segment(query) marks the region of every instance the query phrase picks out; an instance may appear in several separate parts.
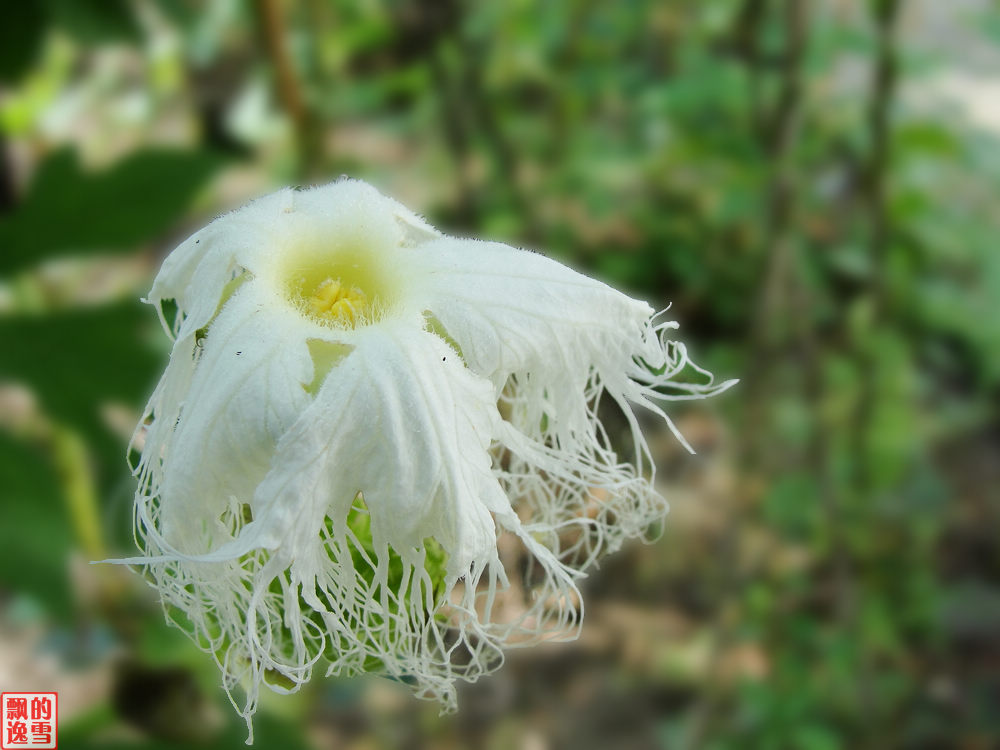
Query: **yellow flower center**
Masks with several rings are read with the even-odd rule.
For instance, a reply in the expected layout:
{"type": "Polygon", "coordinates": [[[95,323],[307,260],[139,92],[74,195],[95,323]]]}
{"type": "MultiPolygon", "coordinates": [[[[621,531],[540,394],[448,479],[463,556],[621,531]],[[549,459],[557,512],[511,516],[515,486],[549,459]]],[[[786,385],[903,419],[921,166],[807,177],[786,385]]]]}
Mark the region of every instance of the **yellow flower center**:
{"type": "Polygon", "coordinates": [[[359,249],[336,247],[329,252],[316,251],[307,245],[303,250],[285,257],[286,268],[278,273],[284,277],[285,291],[290,302],[304,315],[324,325],[336,328],[357,328],[378,321],[395,296],[396,284],[378,257],[359,249]]]}
{"type": "Polygon", "coordinates": [[[352,327],[357,323],[358,319],[366,314],[369,302],[366,295],[360,288],[342,283],[341,279],[327,278],[321,282],[305,300],[310,314],[316,319],[352,327]]]}

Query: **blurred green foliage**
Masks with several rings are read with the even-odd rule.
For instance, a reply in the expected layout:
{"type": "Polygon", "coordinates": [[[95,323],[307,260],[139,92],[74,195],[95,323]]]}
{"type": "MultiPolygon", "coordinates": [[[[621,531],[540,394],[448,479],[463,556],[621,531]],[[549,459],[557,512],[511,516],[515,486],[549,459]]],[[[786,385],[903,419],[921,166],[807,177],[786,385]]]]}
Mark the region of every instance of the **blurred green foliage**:
{"type": "Polygon", "coordinates": [[[0,579],[9,585],[15,583],[37,597],[53,616],[68,620],[73,617],[73,598],[66,572],[65,551],[73,547],[72,531],[66,516],[58,480],[52,463],[40,450],[0,432],[0,484],[4,489],[4,524],[7,529],[16,530],[16,534],[9,531],[4,536],[4,551],[0,558],[0,579]]]}
{"type": "MultiPolygon", "coordinates": [[[[100,747],[123,721],[137,729],[121,746],[170,747],[201,739],[222,747],[242,743],[241,726],[176,733],[177,713],[218,700],[215,666],[164,625],[158,606],[112,573],[93,573],[89,588],[71,576],[67,556],[128,554],[130,483],[124,458],[126,439],[166,355],[154,314],[136,304],[159,260],[186,231],[273,185],[329,180],[344,172],[371,180],[449,230],[538,247],[670,309],[706,365],[743,383],[718,404],[718,421],[699,410],[678,415],[701,455],[681,460],[664,446],[660,462],[676,500],[663,543],[612,558],[590,581],[587,633],[612,632],[610,653],[582,646],[524,656],[465,694],[454,720],[434,719],[432,707],[373,708],[366,687],[326,680],[258,719],[259,746],[290,746],[289,730],[306,722],[345,747],[512,747],[542,736],[542,746],[703,748],[990,747],[1000,743],[1000,473],[997,402],[1000,385],[1000,255],[996,252],[1000,125],[974,113],[998,89],[1000,11],[992,2],[797,1],[468,3],[461,0],[45,2],[5,6],[0,27],[0,214],[0,620],[28,610],[54,634],[104,633],[122,649],[111,694],[96,696],[61,737],[65,746],[100,747]],[[975,81],[971,95],[953,82],[975,81]]],[[[98,645],[83,660],[108,661],[98,645]]]]}
{"type": "Polygon", "coordinates": [[[191,196],[220,165],[221,158],[189,151],[147,148],[118,162],[101,174],[84,173],[72,149],[63,149],[53,153],[37,166],[31,185],[19,203],[17,211],[0,221],[0,243],[7,249],[0,263],[0,272],[7,274],[50,257],[71,253],[77,257],[86,253],[133,252],[136,245],[167,230],[187,206],[191,196]],[[125,209],[108,211],[109,207],[125,209]]]}

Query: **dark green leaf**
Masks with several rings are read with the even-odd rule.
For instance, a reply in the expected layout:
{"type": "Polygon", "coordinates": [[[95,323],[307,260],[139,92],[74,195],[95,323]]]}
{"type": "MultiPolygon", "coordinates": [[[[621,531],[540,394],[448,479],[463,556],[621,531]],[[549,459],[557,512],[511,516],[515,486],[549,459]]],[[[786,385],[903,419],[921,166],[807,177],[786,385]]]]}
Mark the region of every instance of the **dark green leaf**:
{"type": "Polygon", "coordinates": [[[81,169],[75,151],[64,149],[51,154],[40,167],[22,202],[12,214],[0,220],[0,273],[9,273],[54,256],[129,251],[168,228],[189,205],[194,194],[223,163],[222,157],[210,153],[148,148],[128,157],[103,172],[89,173],[81,169]]]}
{"type": "Polygon", "coordinates": [[[47,413],[58,420],[78,428],[85,433],[92,433],[98,420],[97,407],[108,399],[137,405],[150,393],[162,361],[146,340],[142,330],[152,326],[155,319],[135,301],[96,308],[68,310],[45,316],[17,316],[0,318],[0,379],[14,380],[30,385],[40,397],[47,413]]]}
{"type": "MultiPolygon", "coordinates": [[[[140,30],[132,10],[132,4],[126,0],[46,0],[53,21],[78,40],[85,43],[97,43],[113,41],[138,41],[140,37],[140,30]]],[[[38,4],[36,1],[16,4],[38,4]]]]}
{"type": "Polygon", "coordinates": [[[72,599],[67,572],[67,557],[72,545],[71,535],[59,485],[56,481],[52,464],[40,451],[0,431],[0,485],[3,489],[2,542],[0,546],[0,587],[15,593],[27,594],[45,605],[50,615],[62,618],[72,613],[72,599]]]}
{"type": "Polygon", "coordinates": [[[202,8],[198,0],[156,0],[156,4],[164,15],[172,21],[182,27],[186,28],[191,26],[197,22],[199,18],[199,12],[202,8]]]}
{"type": "Polygon", "coordinates": [[[33,62],[38,52],[45,30],[45,15],[38,2],[15,2],[5,5],[3,21],[0,25],[0,81],[8,83],[17,81],[26,71],[33,62]]]}
{"type": "MultiPolygon", "coordinates": [[[[136,739],[127,735],[111,745],[99,730],[114,730],[118,724],[110,710],[96,712],[90,717],[84,717],[60,732],[60,748],[81,750],[114,748],[118,750],[179,750],[192,747],[192,741],[176,741],[148,736],[136,739]]],[[[302,750],[311,746],[302,735],[301,722],[275,717],[262,712],[254,717],[254,746],[262,748],[282,747],[288,750],[302,750]]],[[[225,750],[240,750],[246,747],[247,727],[242,721],[230,719],[224,729],[215,736],[210,744],[204,746],[225,750]]],[[[181,722],[190,721],[190,715],[178,715],[175,720],[181,722]]]]}

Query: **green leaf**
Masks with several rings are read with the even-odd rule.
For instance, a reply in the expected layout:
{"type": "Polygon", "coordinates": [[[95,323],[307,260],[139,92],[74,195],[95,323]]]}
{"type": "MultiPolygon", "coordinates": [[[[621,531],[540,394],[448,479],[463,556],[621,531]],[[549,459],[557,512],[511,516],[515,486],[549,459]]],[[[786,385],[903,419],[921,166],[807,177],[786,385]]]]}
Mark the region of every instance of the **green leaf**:
{"type": "Polygon", "coordinates": [[[3,22],[0,26],[0,83],[15,83],[25,74],[36,60],[47,29],[52,26],[58,26],[81,43],[92,44],[118,41],[137,42],[141,39],[140,28],[128,0],[28,0],[5,4],[3,22]]]}
{"type": "Polygon", "coordinates": [[[50,155],[40,166],[24,199],[10,215],[0,219],[0,274],[12,272],[55,256],[131,251],[139,244],[166,230],[188,207],[195,193],[224,162],[223,157],[211,153],[164,149],[147,149],[129,156],[103,172],[90,173],[82,169],[74,150],[62,149],[50,155]]]}
{"type": "Polygon", "coordinates": [[[155,3],[163,14],[174,23],[181,27],[186,29],[194,25],[200,18],[199,11],[201,10],[199,0],[156,0],[155,3]]]}
{"type": "MultiPolygon", "coordinates": [[[[119,41],[137,42],[141,39],[140,30],[128,0],[45,0],[53,21],[81,43],[92,44],[119,41]]],[[[37,4],[38,0],[32,2],[18,4],[37,4]]]]}
{"type": "Polygon", "coordinates": [[[762,508],[763,517],[771,527],[790,538],[807,539],[810,533],[822,524],[822,508],[820,504],[820,493],[815,478],[803,472],[789,472],[774,482],[768,493],[764,496],[762,508]]]}
{"type": "Polygon", "coordinates": [[[162,364],[161,357],[145,340],[142,329],[153,327],[155,319],[136,302],[130,301],[101,307],[67,310],[43,316],[25,315],[0,317],[0,378],[24,383],[34,388],[49,416],[91,434],[98,422],[97,409],[102,402],[112,400],[137,405],[151,393],[156,375],[162,364]]]}
{"type": "Polygon", "coordinates": [[[45,606],[49,614],[62,619],[72,614],[72,599],[67,570],[68,554],[72,546],[72,538],[60,488],[57,484],[51,462],[37,449],[0,430],[0,486],[3,490],[2,542],[0,546],[0,587],[16,593],[27,594],[45,606]]]}
{"type": "MultiPolygon", "coordinates": [[[[109,707],[101,707],[87,716],[83,716],[70,723],[64,728],[60,727],[59,746],[65,750],[105,750],[110,747],[116,750],[184,750],[199,745],[189,740],[173,740],[150,735],[135,737],[135,732],[121,733],[121,723],[109,707]],[[111,743],[107,737],[116,733],[124,735],[111,743]]],[[[280,747],[286,750],[305,750],[312,747],[303,734],[301,721],[278,717],[260,711],[254,718],[254,746],[260,748],[280,747]]],[[[212,736],[210,743],[200,743],[205,747],[211,747],[217,750],[246,750],[247,729],[244,722],[230,718],[228,713],[226,726],[212,736]]],[[[174,721],[181,723],[192,721],[192,716],[188,714],[174,716],[174,721]]],[[[226,704],[225,710],[230,712],[230,707],[226,704]]]]}
{"type": "Polygon", "coordinates": [[[957,136],[945,126],[931,122],[909,122],[897,127],[894,134],[893,147],[896,153],[896,158],[916,154],[951,159],[958,158],[962,150],[962,145],[957,136]]]}
{"type": "Polygon", "coordinates": [[[38,2],[15,2],[5,5],[3,22],[0,26],[0,82],[13,83],[20,79],[34,61],[38,53],[45,30],[45,15],[38,2]]]}
{"type": "Polygon", "coordinates": [[[793,739],[792,746],[806,750],[835,750],[844,746],[838,734],[830,728],[820,724],[805,724],[794,728],[792,735],[793,739]]]}

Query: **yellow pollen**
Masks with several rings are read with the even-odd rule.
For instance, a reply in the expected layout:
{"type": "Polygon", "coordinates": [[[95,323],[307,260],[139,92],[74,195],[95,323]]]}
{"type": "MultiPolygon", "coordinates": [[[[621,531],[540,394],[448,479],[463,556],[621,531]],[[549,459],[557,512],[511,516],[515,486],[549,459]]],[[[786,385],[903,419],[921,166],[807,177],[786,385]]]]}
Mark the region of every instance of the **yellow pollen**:
{"type": "Polygon", "coordinates": [[[317,319],[329,321],[353,326],[366,311],[368,306],[368,300],[363,291],[353,286],[349,287],[342,284],[340,279],[328,278],[317,286],[313,294],[306,299],[309,312],[317,319]]]}

